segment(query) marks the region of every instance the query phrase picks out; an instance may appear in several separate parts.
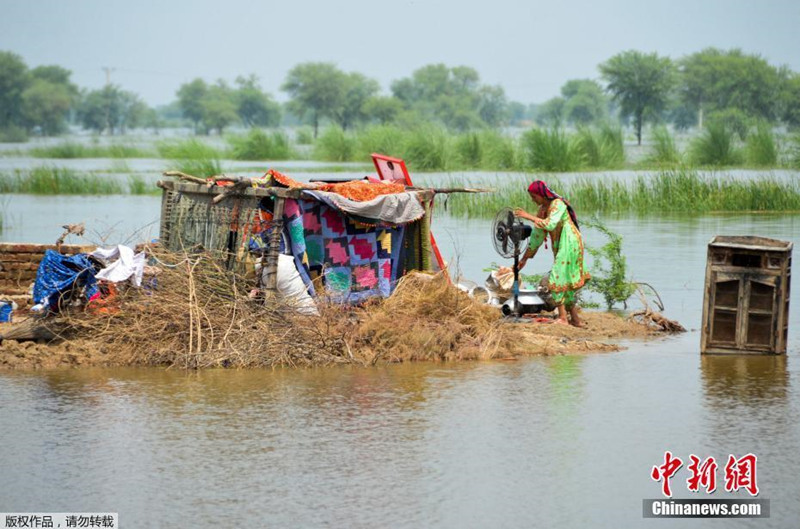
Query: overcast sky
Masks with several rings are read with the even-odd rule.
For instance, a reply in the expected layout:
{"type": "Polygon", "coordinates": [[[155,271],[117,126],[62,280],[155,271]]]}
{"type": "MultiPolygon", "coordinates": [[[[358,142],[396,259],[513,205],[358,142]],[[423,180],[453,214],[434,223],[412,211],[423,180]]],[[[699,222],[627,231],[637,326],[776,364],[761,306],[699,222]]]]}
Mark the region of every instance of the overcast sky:
{"type": "Polygon", "coordinates": [[[196,77],[233,81],[237,75],[256,73],[264,88],[282,101],[286,96],[278,90],[289,68],[304,61],[332,61],[345,71],[358,71],[378,80],[387,94],[391,82],[426,64],[469,65],[478,70],[484,83],[503,85],[510,99],[538,103],[557,94],[561,85],[570,78],[598,78],[597,65],[622,50],[635,49],[677,57],[711,46],[722,48],[738,47],[800,72],[800,0],[546,0],[400,0],[389,2],[374,0],[255,1],[239,0],[0,0],[0,49],[19,53],[30,66],[55,63],[73,70],[73,80],[82,87],[99,88],[105,81],[104,66],[113,67],[111,81],[155,104],[170,103],[179,85],[196,77]]]}

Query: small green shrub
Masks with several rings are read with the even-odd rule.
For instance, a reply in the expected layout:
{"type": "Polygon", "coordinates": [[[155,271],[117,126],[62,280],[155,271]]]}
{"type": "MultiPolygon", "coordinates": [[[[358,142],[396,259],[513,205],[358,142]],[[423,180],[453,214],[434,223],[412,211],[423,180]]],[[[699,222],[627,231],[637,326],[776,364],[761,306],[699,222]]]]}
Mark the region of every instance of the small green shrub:
{"type": "Polygon", "coordinates": [[[628,278],[626,259],[622,252],[622,237],[609,229],[595,218],[592,222],[585,223],[585,227],[592,227],[607,237],[608,241],[600,248],[587,247],[587,251],[593,258],[592,278],[587,284],[588,289],[601,295],[609,310],[617,303],[624,303],[635,292],[635,286],[628,278]]]}

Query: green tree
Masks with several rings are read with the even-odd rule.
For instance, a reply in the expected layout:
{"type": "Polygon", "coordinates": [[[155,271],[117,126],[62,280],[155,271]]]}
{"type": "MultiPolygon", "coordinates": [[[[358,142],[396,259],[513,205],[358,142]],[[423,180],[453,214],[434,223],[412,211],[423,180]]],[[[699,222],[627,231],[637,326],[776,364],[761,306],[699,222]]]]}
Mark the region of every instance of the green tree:
{"type": "Polygon", "coordinates": [[[536,111],[536,122],[543,126],[560,127],[564,118],[564,109],[566,101],[561,97],[554,97],[537,106],[536,111]]]}
{"type": "Polygon", "coordinates": [[[208,91],[208,86],[204,80],[197,78],[190,82],[182,84],[177,91],[178,102],[182,113],[184,117],[192,122],[194,126],[195,133],[198,132],[199,125],[203,119],[204,115],[204,111],[202,102],[208,91]]]}
{"type": "Polygon", "coordinates": [[[235,95],[238,116],[246,127],[275,127],[279,125],[281,120],[281,106],[273,100],[269,94],[263,92],[256,76],[251,75],[247,77],[237,77],[236,82],[238,88],[235,95]]]}
{"type": "Polygon", "coordinates": [[[676,82],[675,68],[669,57],[659,57],[656,53],[646,54],[635,50],[631,50],[617,54],[599,66],[601,74],[608,84],[607,89],[619,104],[622,116],[632,116],[639,146],[641,143],[641,132],[643,123],[647,117],[658,116],[668,103],[670,93],[676,82]]]}
{"type": "Polygon", "coordinates": [[[429,120],[436,120],[453,129],[463,130],[487,125],[496,126],[507,120],[507,102],[502,87],[480,85],[479,73],[471,67],[461,66],[450,68],[443,64],[431,64],[415,70],[410,77],[397,80],[392,83],[391,88],[393,95],[402,102],[406,110],[429,120]]]}
{"type": "Polygon", "coordinates": [[[130,128],[135,128],[141,124],[147,107],[136,94],[121,90],[117,85],[107,85],[101,89],[91,91],[85,94],[78,108],[77,114],[78,120],[84,128],[100,133],[107,131],[111,135],[118,133],[123,133],[130,128]]]}
{"type": "Polygon", "coordinates": [[[800,74],[793,73],[788,76],[781,93],[781,119],[789,126],[793,128],[800,128],[800,74]]]}
{"type": "Polygon", "coordinates": [[[699,126],[702,126],[703,116],[708,113],[736,109],[749,116],[774,121],[777,117],[781,90],[784,78],[780,71],[758,55],[748,55],[737,49],[725,51],[714,48],[708,48],[679,60],[680,72],[680,92],[682,100],[698,110],[699,126]]]}
{"type": "Polygon", "coordinates": [[[308,62],[297,65],[290,70],[281,89],[289,94],[290,100],[289,107],[292,113],[303,119],[309,117],[314,129],[314,138],[318,136],[319,123],[324,117],[332,118],[341,105],[344,97],[344,79],[346,75],[332,63],[316,62],[308,62]]]}
{"type": "Polygon", "coordinates": [[[491,127],[497,127],[508,121],[509,114],[508,105],[504,90],[501,86],[481,86],[476,90],[477,94],[477,108],[480,119],[486,124],[491,127]]]}
{"type": "Polygon", "coordinates": [[[48,136],[59,134],[66,129],[66,118],[75,100],[76,95],[70,89],[68,85],[61,83],[55,83],[40,79],[34,79],[22,95],[21,109],[24,115],[25,126],[29,131],[38,127],[43,135],[48,136]]]}
{"type": "Polygon", "coordinates": [[[238,118],[235,96],[232,90],[224,81],[220,80],[213,85],[209,86],[207,91],[201,100],[202,118],[202,122],[206,131],[216,129],[221,136],[224,128],[237,120],[238,118]]]}
{"type": "Polygon", "coordinates": [[[529,118],[528,111],[528,107],[523,103],[515,101],[512,101],[507,103],[507,112],[510,124],[516,126],[521,125],[523,121],[529,118]]]}
{"type": "Polygon", "coordinates": [[[364,102],[363,111],[369,119],[374,120],[382,124],[386,124],[394,122],[397,117],[404,108],[400,100],[392,96],[373,96],[364,102]]]}
{"type": "Polygon", "coordinates": [[[376,80],[370,79],[359,73],[354,72],[341,76],[342,90],[342,97],[340,103],[331,111],[331,117],[335,122],[339,124],[342,130],[346,130],[358,122],[365,121],[368,117],[365,107],[366,102],[378,92],[380,87],[376,80]]]}
{"type": "Polygon", "coordinates": [[[29,132],[37,128],[43,135],[50,136],[65,131],[68,113],[79,102],[79,90],[70,80],[71,72],[59,66],[50,65],[37,67],[30,71],[30,82],[22,95],[21,107],[24,125],[29,132]]]}
{"type": "Polygon", "coordinates": [[[21,57],[15,53],[2,51],[0,55],[0,129],[12,126],[19,126],[23,125],[22,104],[23,93],[30,83],[30,75],[27,66],[21,57]]]}
{"type": "Polygon", "coordinates": [[[566,82],[561,89],[561,94],[565,101],[564,108],[564,117],[568,123],[579,125],[586,125],[603,121],[608,115],[608,101],[600,84],[595,81],[587,79],[574,79],[566,82]]]}

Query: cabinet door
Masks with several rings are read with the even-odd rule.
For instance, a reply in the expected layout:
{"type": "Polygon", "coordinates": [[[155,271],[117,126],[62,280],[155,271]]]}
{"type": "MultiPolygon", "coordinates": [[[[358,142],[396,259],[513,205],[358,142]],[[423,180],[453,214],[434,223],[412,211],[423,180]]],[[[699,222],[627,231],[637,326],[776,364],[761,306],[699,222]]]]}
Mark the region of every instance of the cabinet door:
{"type": "Polygon", "coordinates": [[[737,330],[739,326],[740,305],[742,297],[742,276],[738,274],[715,273],[712,278],[712,292],[710,332],[710,344],[724,346],[733,347],[737,345],[737,330]]]}
{"type": "Polygon", "coordinates": [[[775,324],[777,313],[776,301],[777,289],[777,278],[769,276],[758,276],[754,275],[747,278],[744,295],[746,319],[745,326],[743,330],[742,343],[749,349],[759,349],[770,350],[774,347],[776,334],[775,324]]]}

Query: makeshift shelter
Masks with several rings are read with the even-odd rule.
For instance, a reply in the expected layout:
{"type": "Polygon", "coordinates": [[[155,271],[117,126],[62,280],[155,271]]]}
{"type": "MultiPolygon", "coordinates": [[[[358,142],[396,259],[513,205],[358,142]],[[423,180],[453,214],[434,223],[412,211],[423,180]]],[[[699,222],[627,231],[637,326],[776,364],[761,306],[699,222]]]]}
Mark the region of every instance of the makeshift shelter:
{"type": "Polygon", "coordinates": [[[321,295],[321,287],[334,301],[356,303],[373,296],[389,296],[397,280],[411,271],[433,271],[435,260],[432,253],[430,227],[433,198],[437,190],[410,188],[394,183],[359,181],[336,184],[301,184],[275,171],[270,171],[261,179],[241,179],[223,176],[209,182],[177,173],[165,173],[179,177],[182,181],[161,181],[162,201],[160,243],[169,251],[183,251],[199,248],[219,255],[229,270],[244,271],[249,261],[252,235],[268,233],[261,256],[266,270],[265,289],[275,290],[278,256],[281,250],[282,233],[310,295],[321,295]],[[265,223],[261,215],[265,202],[269,204],[272,219],[265,223]]]}

